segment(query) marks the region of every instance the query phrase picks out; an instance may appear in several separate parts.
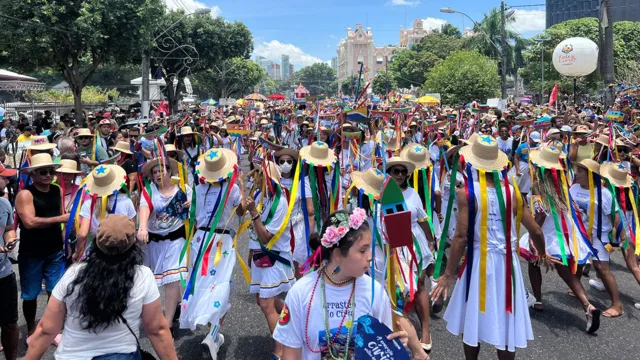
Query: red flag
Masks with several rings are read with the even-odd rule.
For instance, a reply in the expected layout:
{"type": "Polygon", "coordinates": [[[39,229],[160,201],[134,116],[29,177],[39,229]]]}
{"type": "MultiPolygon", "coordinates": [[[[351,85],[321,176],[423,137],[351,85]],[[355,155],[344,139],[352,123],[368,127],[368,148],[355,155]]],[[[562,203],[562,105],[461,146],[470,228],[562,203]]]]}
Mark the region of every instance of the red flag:
{"type": "Polygon", "coordinates": [[[556,83],[551,93],[549,100],[549,106],[551,107],[557,101],[558,89],[557,83],[556,83]]]}

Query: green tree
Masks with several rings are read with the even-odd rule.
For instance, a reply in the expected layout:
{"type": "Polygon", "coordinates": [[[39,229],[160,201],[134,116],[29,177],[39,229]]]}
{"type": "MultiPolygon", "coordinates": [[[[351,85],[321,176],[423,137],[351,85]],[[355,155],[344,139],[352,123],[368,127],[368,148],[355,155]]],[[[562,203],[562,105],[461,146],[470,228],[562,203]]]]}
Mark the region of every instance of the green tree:
{"type": "Polygon", "coordinates": [[[419,86],[425,82],[425,73],[429,71],[434,65],[462,47],[462,40],[441,33],[435,32],[424,37],[410,49],[402,50],[395,50],[392,60],[389,66],[391,72],[393,73],[399,88],[409,88],[412,86],[419,86]]]}
{"type": "MultiPolygon", "coordinates": [[[[358,77],[357,75],[353,75],[350,77],[346,78],[342,81],[341,90],[343,96],[348,97],[353,96],[355,93],[358,81],[358,77]]],[[[361,84],[363,83],[363,80],[361,80],[361,84]]]]}
{"type": "MultiPolygon", "coordinates": [[[[261,81],[259,85],[260,93],[264,95],[264,96],[268,96],[272,94],[279,93],[279,89],[280,85],[273,79],[267,75],[265,70],[265,75],[261,81]]],[[[260,68],[263,70],[265,69],[260,68]]]]}
{"type": "Polygon", "coordinates": [[[424,85],[424,90],[433,93],[440,93],[442,97],[442,103],[447,104],[456,104],[460,102],[467,102],[476,99],[484,101],[488,98],[496,97],[499,93],[500,87],[500,78],[497,73],[497,66],[496,62],[485,56],[474,51],[463,50],[452,54],[444,60],[435,65],[433,69],[427,74],[427,79],[424,85]]]}
{"type": "Polygon", "coordinates": [[[445,35],[457,38],[461,38],[462,35],[459,29],[454,25],[448,22],[444,24],[440,30],[441,33],[445,35]]]}
{"type": "Polygon", "coordinates": [[[397,84],[394,77],[392,73],[381,70],[383,71],[378,71],[376,75],[371,84],[372,89],[373,93],[382,96],[387,96],[390,91],[397,88],[397,84]],[[388,85],[388,92],[387,89],[387,83],[388,85]]]}
{"type": "Polygon", "coordinates": [[[220,65],[226,60],[237,57],[248,58],[253,48],[253,40],[252,35],[248,28],[241,22],[229,22],[220,17],[214,18],[206,14],[196,14],[185,17],[183,11],[170,11],[165,14],[160,21],[159,29],[169,29],[156,40],[157,46],[152,53],[152,71],[161,66],[163,70],[163,76],[167,84],[172,84],[176,78],[177,86],[167,86],[167,97],[171,110],[176,111],[181,90],[184,84],[184,79],[187,75],[201,73],[220,65]]]}
{"type": "Polygon", "coordinates": [[[239,97],[250,92],[267,77],[266,71],[256,63],[250,60],[240,57],[225,60],[212,68],[202,72],[196,73],[193,77],[201,91],[207,92],[208,97],[225,98],[234,96],[239,97]]]}
{"type": "Polygon", "coordinates": [[[330,88],[331,83],[336,79],[336,73],[327,63],[316,63],[303,68],[295,73],[296,79],[304,85],[309,91],[311,95],[335,93],[335,89],[330,88]]]}
{"type": "Polygon", "coordinates": [[[76,113],[80,120],[82,112],[82,91],[100,65],[112,62],[120,64],[132,62],[132,54],[138,54],[140,49],[148,45],[150,35],[165,9],[161,0],[106,0],[96,1],[74,0],[0,0],[0,13],[15,19],[16,23],[0,28],[0,36],[11,41],[6,41],[1,44],[2,65],[9,66],[19,71],[30,72],[49,67],[60,72],[69,85],[73,94],[76,113]]]}

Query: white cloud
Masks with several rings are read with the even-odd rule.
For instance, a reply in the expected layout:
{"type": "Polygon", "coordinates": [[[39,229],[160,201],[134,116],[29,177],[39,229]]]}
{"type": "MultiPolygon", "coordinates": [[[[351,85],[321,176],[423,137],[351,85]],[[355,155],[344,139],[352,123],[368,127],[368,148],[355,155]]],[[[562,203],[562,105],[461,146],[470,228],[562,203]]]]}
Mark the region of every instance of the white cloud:
{"type": "Polygon", "coordinates": [[[442,19],[438,18],[429,17],[425,19],[422,19],[424,29],[441,29],[442,26],[446,23],[447,23],[447,20],[442,19]]]}
{"type": "Polygon", "coordinates": [[[421,1],[416,1],[400,0],[392,0],[388,3],[395,6],[416,6],[421,3],[419,2],[421,1]]]}
{"type": "Polygon", "coordinates": [[[205,8],[211,8],[211,17],[216,17],[222,14],[221,9],[217,6],[210,7],[203,3],[196,0],[164,0],[166,5],[169,10],[175,10],[182,9],[186,11],[187,13],[191,13],[198,9],[205,8]]]}
{"type": "Polygon", "coordinates": [[[521,10],[517,9],[514,14],[515,20],[511,25],[516,31],[521,32],[541,31],[545,30],[546,26],[546,12],[543,10],[521,10]]]}
{"type": "Polygon", "coordinates": [[[264,41],[260,43],[254,43],[253,57],[257,56],[261,56],[269,60],[279,63],[283,54],[289,55],[290,59],[290,63],[294,64],[298,68],[299,68],[311,65],[315,63],[324,62],[321,59],[306,53],[301,49],[292,44],[284,44],[276,40],[273,40],[269,42],[264,41]]]}

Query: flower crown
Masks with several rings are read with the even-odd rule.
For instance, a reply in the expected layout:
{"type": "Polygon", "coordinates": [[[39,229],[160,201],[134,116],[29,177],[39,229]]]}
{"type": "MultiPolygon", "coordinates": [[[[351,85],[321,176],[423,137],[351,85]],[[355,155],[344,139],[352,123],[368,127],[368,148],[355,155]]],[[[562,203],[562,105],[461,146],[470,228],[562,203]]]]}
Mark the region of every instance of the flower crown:
{"type": "Polygon", "coordinates": [[[356,230],[360,228],[366,219],[367,216],[365,210],[361,208],[355,208],[350,216],[344,213],[338,213],[329,219],[329,222],[333,225],[327,227],[321,241],[322,246],[326,248],[331,248],[336,244],[352,229],[356,230]]]}

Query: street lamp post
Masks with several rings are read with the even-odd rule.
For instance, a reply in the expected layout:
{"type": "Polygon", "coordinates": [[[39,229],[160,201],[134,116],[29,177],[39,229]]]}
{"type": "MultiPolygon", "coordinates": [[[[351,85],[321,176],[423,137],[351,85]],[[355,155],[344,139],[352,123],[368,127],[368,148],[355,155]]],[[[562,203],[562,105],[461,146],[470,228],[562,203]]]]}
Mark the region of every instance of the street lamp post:
{"type": "Polygon", "coordinates": [[[540,96],[540,103],[542,106],[544,99],[544,43],[545,41],[549,41],[552,39],[548,38],[542,38],[538,39],[533,39],[540,44],[541,48],[541,77],[540,96]]]}
{"type": "MultiPolygon", "coordinates": [[[[142,118],[148,117],[150,110],[150,98],[149,100],[150,83],[149,79],[150,75],[149,67],[150,63],[150,53],[148,49],[144,49],[142,56],[142,75],[141,104],[141,114],[142,118]]],[[[187,13],[168,27],[161,33],[153,39],[154,42],[169,30],[188,16],[195,14],[202,15],[211,13],[211,8],[200,8],[191,13],[187,13]]]]}
{"type": "Polygon", "coordinates": [[[457,13],[463,15],[473,22],[476,28],[482,32],[498,52],[501,57],[502,66],[501,83],[501,95],[502,99],[507,99],[506,86],[506,80],[507,56],[506,52],[507,42],[505,25],[506,27],[506,19],[514,15],[515,11],[512,9],[506,13],[507,7],[502,0],[500,13],[501,15],[501,46],[497,45],[486,32],[484,32],[477,22],[466,13],[449,8],[441,8],[439,12],[452,14],[457,13]]]}

